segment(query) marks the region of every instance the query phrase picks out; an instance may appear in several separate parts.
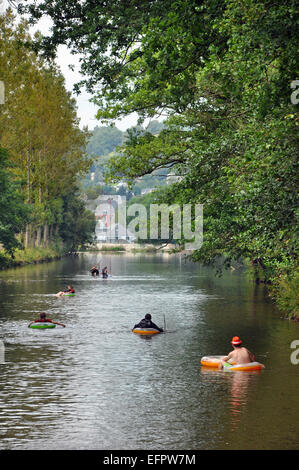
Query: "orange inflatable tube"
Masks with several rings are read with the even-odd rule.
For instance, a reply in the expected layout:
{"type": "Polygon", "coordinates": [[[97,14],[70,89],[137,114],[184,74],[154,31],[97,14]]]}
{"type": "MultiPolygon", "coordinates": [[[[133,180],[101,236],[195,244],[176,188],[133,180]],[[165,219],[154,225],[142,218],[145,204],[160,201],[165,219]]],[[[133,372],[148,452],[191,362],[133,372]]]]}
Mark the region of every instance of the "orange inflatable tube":
{"type": "MultiPolygon", "coordinates": [[[[230,371],[254,371],[262,369],[266,367],[262,364],[257,362],[253,362],[245,364],[240,364],[230,363],[226,362],[224,366],[223,370],[230,371]]],[[[225,356],[206,356],[202,357],[201,362],[202,366],[212,368],[218,369],[220,362],[225,356]]]]}
{"type": "Polygon", "coordinates": [[[134,332],[132,333],[143,335],[151,335],[160,333],[161,332],[153,328],[136,328],[132,330],[134,332]]]}
{"type": "Polygon", "coordinates": [[[242,364],[232,365],[227,363],[227,364],[224,365],[224,369],[222,370],[235,371],[256,371],[262,369],[266,367],[262,364],[257,362],[250,362],[252,363],[242,364]]]}
{"type": "Polygon", "coordinates": [[[221,360],[221,359],[226,356],[205,356],[201,358],[201,364],[206,367],[213,368],[218,368],[221,360]]]}

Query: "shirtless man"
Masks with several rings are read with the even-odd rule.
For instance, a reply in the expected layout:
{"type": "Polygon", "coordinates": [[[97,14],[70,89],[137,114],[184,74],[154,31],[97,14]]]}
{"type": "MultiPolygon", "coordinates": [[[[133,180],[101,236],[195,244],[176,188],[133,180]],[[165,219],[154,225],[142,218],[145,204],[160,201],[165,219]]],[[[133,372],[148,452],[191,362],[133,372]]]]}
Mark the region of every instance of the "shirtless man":
{"type": "Polygon", "coordinates": [[[230,361],[231,363],[238,364],[246,364],[251,362],[255,362],[255,358],[253,354],[246,348],[241,346],[242,342],[239,337],[235,336],[232,340],[231,343],[233,346],[234,350],[232,351],[226,356],[222,358],[220,364],[219,363],[219,368],[223,369],[225,362],[226,362],[230,361]]]}

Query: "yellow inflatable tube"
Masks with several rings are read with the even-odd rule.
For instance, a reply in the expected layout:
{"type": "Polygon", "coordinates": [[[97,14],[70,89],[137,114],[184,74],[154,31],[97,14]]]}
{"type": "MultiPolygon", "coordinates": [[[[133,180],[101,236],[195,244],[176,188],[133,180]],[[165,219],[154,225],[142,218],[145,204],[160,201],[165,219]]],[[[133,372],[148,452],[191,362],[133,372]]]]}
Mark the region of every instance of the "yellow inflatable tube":
{"type": "Polygon", "coordinates": [[[151,335],[160,333],[161,332],[153,328],[134,328],[136,329],[132,329],[133,333],[134,333],[142,335],[151,335]]]}
{"type": "MultiPolygon", "coordinates": [[[[253,362],[245,364],[239,364],[225,362],[223,370],[232,371],[254,371],[262,369],[266,367],[262,364],[257,362],[253,362]]],[[[225,356],[204,356],[201,360],[201,364],[205,367],[213,368],[217,368],[218,369],[220,362],[225,356]]]]}

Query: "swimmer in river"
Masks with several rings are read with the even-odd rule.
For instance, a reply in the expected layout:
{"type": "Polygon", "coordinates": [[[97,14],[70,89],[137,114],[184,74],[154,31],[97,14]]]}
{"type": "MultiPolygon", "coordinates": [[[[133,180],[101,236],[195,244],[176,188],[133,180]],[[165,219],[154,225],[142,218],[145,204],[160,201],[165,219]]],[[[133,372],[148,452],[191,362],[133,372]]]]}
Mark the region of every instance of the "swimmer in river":
{"type": "Polygon", "coordinates": [[[143,319],[137,324],[133,327],[133,331],[136,328],[152,328],[158,330],[159,332],[163,332],[164,330],[156,325],[156,324],[152,322],[151,318],[151,314],[147,313],[143,319]]]}
{"type": "Polygon", "coordinates": [[[65,291],[61,291],[56,294],[57,297],[62,296],[66,294],[74,294],[75,292],[74,288],[70,285],[69,285],[65,291]]]}
{"type": "Polygon", "coordinates": [[[106,265],[102,270],[102,278],[108,278],[108,269],[106,265]]]}
{"type": "Polygon", "coordinates": [[[241,347],[242,341],[239,337],[235,336],[234,338],[233,336],[231,343],[234,349],[226,356],[222,358],[220,362],[219,367],[221,369],[223,368],[225,363],[231,360],[233,364],[246,364],[251,362],[255,362],[255,358],[253,354],[246,348],[242,346],[241,347]]]}
{"type": "Polygon", "coordinates": [[[99,270],[97,266],[93,266],[90,271],[93,277],[94,276],[98,276],[99,274],[99,270]]]}
{"type": "Polygon", "coordinates": [[[35,323],[41,323],[45,322],[52,323],[63,327],[67,326],[62,323],[58,322],[56,322],[48,318],[47,317],[45,312],[41,312],[40,315],[39,319],[33,321],[29,323],[28,327],[35,323]]]}

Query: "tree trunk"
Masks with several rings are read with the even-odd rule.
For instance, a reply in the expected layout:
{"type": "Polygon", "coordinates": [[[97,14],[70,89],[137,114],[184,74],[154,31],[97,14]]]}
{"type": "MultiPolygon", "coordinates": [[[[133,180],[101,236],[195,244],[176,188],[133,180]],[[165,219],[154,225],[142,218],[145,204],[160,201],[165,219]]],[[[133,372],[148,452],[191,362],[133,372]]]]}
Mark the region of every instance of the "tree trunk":
{"type": "Polygon", "coordinates": [[[53,240],[53,225],[51,224],[49,228],[49,242],[51,243],[53,240]]]}
{"type": "MultiPolygon", "coordinates": [[[[30,164],[30,154],[28,148],[27,150],[26,158],[27,172],[27,200],[27,204],[30,204],[31,200],[30,194],[31,184],[30,164]]],[[[30,224],[26,224],[26,228],[24,240],[24,245],[25,249],[29,248],[30,244],[31,228],[30,224]]]]}
{"type": "Polygon", "coordinates": [[[31,239],[31,243],[30,244],[32,248],[34,248],[36,243],[36,231],[33,231],[31,239]]]}
{"type": "Polygon", "coordinates": [[[26,224],[26,227],[24,241],[24,245],[25,249],[28,248],[29,248],[30,244],[30,238],[31,228],[30,224],[26,224]]]}
{"type": "Polygon", "coordinates": [[[49,236],[49,227],[47,221],[44,225],[44,232],[43,243],[44,247],[47,247],[48,246],[49,236]]]}
{"type": "Polygon", "coordinates": [[[42,231],[42,227],[40,225],[37,229],[36,242],[36,246],[39,247],[41,246],[42,231]]]}

